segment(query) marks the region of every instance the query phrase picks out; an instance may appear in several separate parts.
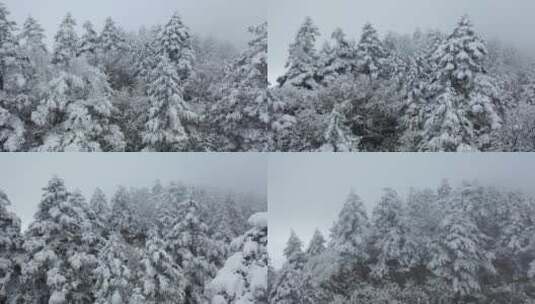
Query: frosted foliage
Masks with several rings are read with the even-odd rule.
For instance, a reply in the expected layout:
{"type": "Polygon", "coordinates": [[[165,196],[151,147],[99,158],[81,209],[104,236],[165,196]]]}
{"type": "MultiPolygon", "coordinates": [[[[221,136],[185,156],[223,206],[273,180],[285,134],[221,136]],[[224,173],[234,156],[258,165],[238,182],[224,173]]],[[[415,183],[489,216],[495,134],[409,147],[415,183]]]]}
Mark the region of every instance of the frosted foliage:
{"type": "Polygon", "coordinates": [[[45,129],[42,139],[43,143],[37,150],[44,151],[82,151],[91,152],[104,150],[119,151],[124,150],[125,145],[122,133],[115,125],[110,122],[110,117],[115,110],[110,99],[111,90],[106,80],[106,76],[96,68],[89,66],[84,59],[76,59],[71,62],[71,67],[66,71],[59,71],[57,76],[48,83],[44,96],[37,108],[32,114],[32,121],[45,129]]]}
{"type": "Polygon", "coordinates": [[[320,152],[345,152],[358,151],[358,147],[359,141],[358,137],[354,136],[347,124],[347,118],[342,114],[343,108],[348,106],[343,104],[341,105],[335,105],[331,113],[327,118],[327,127],[324,134],[324,143],[319,149],[320,152]]]}
{"type": "Polygon", "coordinates": [[[6,210],[11,203],[6,194],[0,189],[0,301],[4,300],[9,290],[8,289],[14,276],[13,272],[15,263],[15,257],[19,250],[22,242],[20,231],[20,219],[14,214],[6,210]]]}
{"type": "Polygon", "coordinates": [[[299,257],[303,252],[302,249],[303,243],[295,233],[296,232],[292,231],[290,237],[287,242],[284,252],[285,257],[290,261],[292,261],[299,257]]]}
{"type": "MultiPolygon", "coordinates": [[[[259,220],[253,228],[238,238],[233,242],[233,246],[237,252],[230,256],[214,278],[209,284],[207,288],[209,294],[211,294],[211,303],[216,304],[242,304],[267,303],[267,275],[268,267],[267,244],[267,226],[262,224],[266,222],[259,220]]],[[[259,219],[265,217],[265,215],[259,214],[255,214],[250,218],[259,219]]]]}
{"type": "Polygon", "coordinates": [[[156,232],[151,232],[146,244],[145,255],[141,261],[143,272],[142,280],[143,284],[142,290],[146,303],[160,303],[183,302],[185,296],[183,291],[185,283],[182,271],[173,261],[172,256],[165,251],[165,242],[160,238],[156,232]]]}
{"type": "Polygon", "coordinates": [[[98,48],[99,38],[97,33],[94,28],[93,24],[89,20],[83,24],[84,34],[82,35],[78,53],[78,55],[85,55],[87,56],[96,54],[98,48]]]}
{"type": "Polygon", "coordinates": [[[331,230],[331,247],[343,254],[347,254],[365,259],[367,255],[363,249],[369,233],[369,223],[365,208],[359,196],[352,191],[348,196],[344,205],[338,216],[338,218],[331,230]]]}
{"type": "Polygon", "coordinates": [[[463,296],[475,292],[480,291],[481,287],[479,282],[478,275],[482,269],[486,269],[492,272],[495,271],[492,261],[493,255],[484,250],[484,237],[481,233],[478,228],[467,215],[463,207],[467,206],[469,197],[462,191],[453,194],[450,198],[446,215],[440,224],[440,236],[434,243],[432,247],[432,257],[429,266],[435,274],[443,278],[449,283],[455,294],[463,296]]]}
{"type": "MultiPolygon", "coordinates": [[[[110,52],[115,52],[122,51],[126,47],[125,40],[122,35],[120,31],[116,26],[114,22],[111,18],[107,18],[105,21],[104,27],[98,39],[100,50],[105,53],[110,52]]],[[[93,38],[91,34],[88,38],[93,38]]]]}
{"type": "Polygon", "coordinates": [[[0,151],[13,152],[19,151],[22,147],[25,142],[25,128],[24,124],[18,117],[11,114],[7,109],[3,109],[0,105],[0,151]]]}
{"type": "Polygon", "coordinates": [[[313,256],[319,255],[325,251],[325,244],[326,240],[325,239],[319,230],[316,230],[314,233],[306,251],[307,254],[313,256]]]}
{"type": "Polygon", "coordinates": [[[358,72],[368,75],[372,78],[376,78],[380,76],[385,65],[386,58],[388,56],[382,44],[374,27],[368,22],[363,28],[362,34],[359,42],[356,48],[356,55],[357,59],[356,63],[358,72]]]}
{"type": "Polygon", "coordinates": [[[183,150],[188,146],[189,135],[184,124],[193,122],[197,119],[197,115],[191,110],[189,105],[184,99],[179,77],[176,71],[173,67],[168,57],[165,55],[160,58],[158,65],[155,70],[155,77],[149,88],[150,100],[150,107],[148,117],[143,134],[143,141],[148,151],[172,151],[183,150]]]}
{"type": "Polygon", "coordinates": [[[71,60],[76,57],[78,48],[79,39],[77,34],[75,30],[76,22],[73,18],[69,12],[64,18],[54,39],[55,40],[53,58],[53,63],[60,65],[69,65],[70,61],[71,60]]]}
{"type": "Polygon", "coordinates": [[[79,300],[79,293],[92,284],[92,278],[91,273],[97,262],[93,249],[98,243],[98,238],[94,233],[90,219],[94,218],[82,196],[78,192],[68,193],[61,179],[54,177],[49,182],[44,191],[34,222],[30,225],[26,233],[26,239],[24,246],[26,253],[26,262],[23,269],[23,281],[33,288],[29,291],[41,301],[47,298],[47,294],[37,294],[42,287],[44,278],[47,288],[50,292],[49,299],[50,303],[63,303],[79,300]]]}
{"type": "Polygon", "coordinates": [[[311,18],[307,17],[297,33],[294,41],[290,46],[288,60],[286,64],[287,71],[285,75],[278,79],[279,84],[282,86],[288,84],[296,87],[308,89],[315,89],[318,85],[314,78],[314,72],[316,68],[317,56],[315,46],[316,40],[319,35],[319,30],[313,23],[311,18]]]}
{"type": "Polygon", "coordinates": [[[44,41],[45,37],[44,30],[38,22],[37,20],[30,16],[24,22],[20,36],[21,41],[21,45],[22,45],[30,49],[37,50],[46,50],[46,45],[45,47],[44,41]]]}
{"type": "Polygon", "coordinates": [[[338,28],[332,33],[331,38],[334,42],[332,48],[329,44],[325,44],[320,54],[321,67],[318,73],[324,83],[329,84],[334,83],[339,76],[349,73],[355,72],[356,51],[355,42],[347,40],[345,33],[339,28],[338,28]]]}
{"type": "Polygon", "coordinates": [[[224,86],[220,89],[221,100],[212,107],[211,111],[218,126],[228,135],[229,149],[236,150],[265,151],[268,147],[270,114],[266,90],[267,86],[267,23],[265,22],[257,26],[252,27],[248,30],[254,37],[249,43],[248,49],[232,64],[228,67],[224,86]]]}
{"type": "Polygon", "coordinates": [[[193,65],[195,59],[195,55],[192,48],[191,36],[187,27],[183,23],[178,13],[174,13],[171,18],[161,31],[158,37],[158,46],[156,52],[159,56],[167,56],[169,59],[169,64],[171,65],[181,81],[188,79],[192,75],[193,65]]]}

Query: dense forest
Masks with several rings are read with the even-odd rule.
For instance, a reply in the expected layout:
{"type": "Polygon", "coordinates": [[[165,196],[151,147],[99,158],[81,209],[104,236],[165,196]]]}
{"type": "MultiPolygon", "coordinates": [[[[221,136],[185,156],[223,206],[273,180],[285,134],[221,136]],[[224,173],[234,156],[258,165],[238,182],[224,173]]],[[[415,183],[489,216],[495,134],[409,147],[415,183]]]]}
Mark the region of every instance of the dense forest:
{"type": "Polygon", "coordinates": [[[93,303],[112,304],[160,303],[193,304],[267,303],[267,230],[265,198],[173,183],[166,186],[156,183],[151,189],[119,187],[108,204],[104,191],[97,188],[88,203],[80,191],[68,191],[62,179],[54,177],[45,186],[33,220],[23,232],[20,219],[8,209],[10,201],[5,193],[0,192],[0,303],[13,304],[31,304],[93,303]]]}
{"type": "Polygon", "coordinates": [[[137,32],[126,32],[109,17],[99,33],[90,21],[85,22],[80,30],[74,16],[68,14],[61,20],[51,48],[45,42],[45,32],[37,20],[29,16],[19,28],[10,18],[8,8],[0,2],[0,151],[245,151],[267,151],[270,139],[267,97],[267,22],[249,28],[250,41],[246,49],[238,52],[232,44],[213,38],[203,38],[193,34],[176,12],[165,24],[141,29],[137,32]]]}
{"type": "Polygon", "coordinates": [[[287,260],[280,270],[270,270],[270,303],[277,304],[321,303],[344,304],[375,304],[416,303],[420,304],[479,303],[509,303],[528,304],[535,303],[535,199],[520,192],[480,185],[476,182],[466,182],[454,189],[445,181],[438,189],[411,190],[404,200],[393,189],[386,189],[374,208],[370,219],[359,195],[351,192],[331,229],[328,240],[317,230],[307,248],[303,250],[303,243],[293,231],[283,252],[287,260]]]}
{"type": "Polygon", "coordinates": [[[348,38],[341,29],[335,30],[321,48],[317,48],[320,32],[311,18],[306,18],[290,46],[285,73],[278,78],[278,84],[269,90],[270,102],[273,106],[272,123],[274,134],[272,151],[496,151],[535,151],[534,125],[535,119],[535,60],[518,49],[496,39],[488,41],[483,40],[467,16],[463,16],[449,34],[436,30],[417,30],[411,35],[389,32],[382,38],[372,24],[365,24],[358,41],[348,38]]]}

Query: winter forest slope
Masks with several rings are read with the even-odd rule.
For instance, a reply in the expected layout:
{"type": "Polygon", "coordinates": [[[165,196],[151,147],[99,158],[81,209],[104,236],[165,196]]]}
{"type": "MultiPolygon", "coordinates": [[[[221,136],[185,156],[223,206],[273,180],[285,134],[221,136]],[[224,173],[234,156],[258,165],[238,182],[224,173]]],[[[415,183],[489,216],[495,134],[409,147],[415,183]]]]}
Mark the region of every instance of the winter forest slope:
{"type": "Polygon", "coordinates": [[[283,252],[286,260],[281,269],[270,271],[270,303],[276,304],[315,303],[473,303],[534,303],[535,297],[535,199],[517,191],[502,190],[466,182],[454,189],[446,181],[437,189],[411,190],[407,198],[403,200],[393,189],[386,189],[369,216],[360,197],[352,191],[348,196],[326,239],[319,231],[315,232],[306,250],[298,236],[293,231],[283,252]]]}
{"type": "Polygon", "coordinates": [[[316,47],[320,32],[311,18],[306,18],[290,46],[285,73],[278,78],[276,86],[269,89],[269,96],[277,107],[271,117],[275,128],[273,151],[282,151],[534,151],[533,133],[535,84],[535,61],[514,48],[495,41],[483,41],[468,16],[462,16],[450,33],[417,30],[411,35],[402,35],[391,32],[382,38],[371,23],[365,24],[357,41],[348,38],[341,29],[335,30],[319,51],[316,47]]]}
{"type": "Polygon", "coordinates": [[[213,296],[220,304],[233,303],[238,299],[243,303],[258,303],[267,298],[267,224],[264,218],[265,201],[245,201],[241,194],[225,195],[202,188],[173,183],[166,186],[156,183],[151,189],[118,187],[109,204],[103,192],[97,188],[89,202],[77,191],[68,191],[62,179],[53,177],[43,189],[43,194],[33,221],[25,231],[20,230],[20,220],[7,210],[11,202],[4,193],[0,193],[0,303],[47,303],[51,304],[74,303],[177,303],[208,303],[213,296]],[[221,288],[221,277],[229,278],[235,289],[221,288]]]}

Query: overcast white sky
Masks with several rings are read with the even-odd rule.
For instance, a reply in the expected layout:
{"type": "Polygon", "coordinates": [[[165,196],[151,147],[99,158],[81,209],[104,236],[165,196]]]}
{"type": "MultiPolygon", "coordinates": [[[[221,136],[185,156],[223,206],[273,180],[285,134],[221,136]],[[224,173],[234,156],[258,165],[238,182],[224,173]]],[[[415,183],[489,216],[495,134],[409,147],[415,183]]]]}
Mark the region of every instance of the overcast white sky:
{"type": "Polygon", "coordinates": [[[184,21],[196,34],[209,35],[234,43],[237,47],[243,47],[250,38],[247,32],[247,27],[265,20],[267,13],[267,1],[259,0],[124,0],[2,0],[11,12],[14,19],[20,26],[29,14],[37,19],[46,30],[48,41],[52,40],[62,19],[67,12],[71,12],[78,23],[79,32],[84,22],[90,20],[100,32],[106,17],[110,16],[127,31],[137,31],[141,25],[149,26],[165,23],[176,10],[180,13],[184,21]]]}
{"type": "Polygon", "coordinates": [[[51,177],[56,174],[65,180],[68,190],[80,189],[88,200],[96,187],[101,187],[109,199],[119,185],[138,187],[151,187],[158,178],[164,184],[173,181],[180,181],[197,185],[204,185],[233,191],[257,194],[266,197],[267,155],[252,153],[52,153],[1,153],[0,158],[0,189],[4,190],[12,202],[10,209],[20,216],[24,227],[31,221],[41,199],[42,189],[51,177]]]}
{"type": "Polygon", "coordinates": [[[269,0],[269,75],[270,82],[274,85],[276,77],[284,72],[284,66],[287,56],[288,46],[306,16],[310,16],[318,27],[323,35],[320,40],[320,44],[329,36],[336,27],[341,27],[350,38],[357,38],[360,34],[362,26],[367,22],[372,22],[383,36],[388,31],[395,31],[399,33],[411,33],[418,27],[423,29],[436,28],[450,32],[460,16],[467,13],[471,16],[477,28],[486,37],[500,37],[516,42],[533,46],[535,38],[532,33],[535,26],[535,19],[532,14],[535,10],[535,0],[516,0],[512,1],[496,0],[412,0],[408,1],[392,0],[330,0],[269,0]]]}
{"type": "Polygon", "coordinates": [[[295,154],[271,154],[269,159],[268,182],[269,237],[268,241],[269,253],[275,266],[279,268],[284,261],[282,253],[290,234],[290,230],[294,229],[307,246],[315,228],[319,228],[328,238],[330,228],[337,217],[351,188],[362,198],[369,212],[381,196],[383,188],[391,187],[399,192],[401,196],[406,196],[410,187],[420,188],[437,187],[444,178],[448,179],[453,186],[464,180],[476,180],[485,184],[501,185],[535,194],[535,153],[481,153],[467,154],[455,153],[451,154],[431,153],[390,153],[322,154],[299,153],[295,154]]]}

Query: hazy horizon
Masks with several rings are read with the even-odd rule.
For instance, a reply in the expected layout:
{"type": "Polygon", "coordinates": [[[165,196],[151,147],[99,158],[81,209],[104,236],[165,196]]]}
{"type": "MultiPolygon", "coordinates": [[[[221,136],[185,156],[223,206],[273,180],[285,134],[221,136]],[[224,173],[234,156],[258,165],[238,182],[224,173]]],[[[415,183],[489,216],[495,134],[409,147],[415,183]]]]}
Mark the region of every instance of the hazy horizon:
{"type": "Polygon", "coordinates": [[[135,187],[151,187],[157,179],[164,185],[173,182],[182,182],[198,186],[212,187],[226,191],[255,194],[260,197],[266,197],[266,181],[267,159],[265,155],[240,153],[227,154],[211,153],[206,154],[190,153],[54,153],[3,153],[0,159],[0,166],[4,174],[0,174],[0,187],[8,196],[12,204],[9,209],[17,214],[25,227],[31,222],[41,198],[42,190],[52,176],[56,175],[64,179],[67,189],[71,191],[79,189],[88,201],[96,187],[101,187],[109,200],[118,186],[135,187]]]}
{"type": "Polygon", "coordinates": [[[136,32],[143,26],[148,27],[158,24],[165,24],[175,11],[179,13],[192,32],[203,37],[214,37],[220,40],[230,42],[239,48],[245,47],[251,38],[247,31],[248,27],[259,23],[265,20],[267,16],[267,2],[259,0],[235,0],[230,2],[219,0],[189,1],[157,0],[152,1],[140,0],[117,0],[111,1],[101,0],[85,1],[51,0],[46,1],[34,0],[0,0],[7,8],[11,12],[10,19],[17,22],[19,29],[29,14],[45,28],[46,40],[50,46],[60,24],[67,12],[71,13],[77,22],[77,33],[82,34],[82,25],[88,20],[92,22],[97,32],[101,30],[107,17],[112,17],[116,23],[128,32],[136,32]]]}

